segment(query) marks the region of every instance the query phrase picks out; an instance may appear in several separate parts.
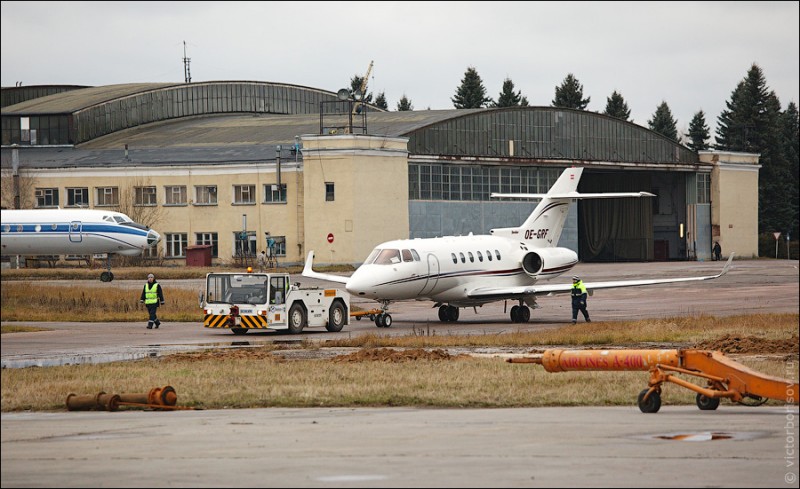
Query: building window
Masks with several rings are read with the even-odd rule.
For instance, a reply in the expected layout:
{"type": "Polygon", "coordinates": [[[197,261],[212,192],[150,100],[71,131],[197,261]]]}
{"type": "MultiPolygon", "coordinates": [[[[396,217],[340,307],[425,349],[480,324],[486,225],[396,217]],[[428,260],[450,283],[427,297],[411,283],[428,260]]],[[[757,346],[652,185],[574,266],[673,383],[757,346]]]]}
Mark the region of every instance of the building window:
{"type": "Polygon", "coordinates": [[[187,191],[186,186],[165,186],[165,205],[187,205],[187,191]]]}
{"type": "Polygon", "coordinates": [[[168,233],[166,235],[165,246],[166,244],[165,256],[171,258],[182,257],[186,257],[186,250],[188,242],[187,233],[168,233]]]}
{"type": "Polygon", "coordinates": [[[157,259],[159,256],[158,246],[152,246],[154,247],[149,247],[144,249],[141,254],[142,258],[149,259],[157,259]]]}
{"type": "Polygon", "coordinates": [[[705,173],[703,174],[697,174],[697,204],[706,204],[710,203],[710,174],[705,173]]]}
{"type": "Polygon", "coordinates": [[[195,205],[217,205],[217,187],[213,185],[209,186],[195,186],[195,205]]]}
{"type": "Polygon", "coordinates": [[[153,206],[157,205],[156,186],[148,186],[146,187],[135,187],[135,200],[134,205],[139,206],[153,206]]]}
{"type": "Polygon", "coordinates": [[[233,203],[238,205],[247,204],[255,204],[256,200],[255,193],[255,185],[234,185],[234,199],[233,203]]]}
{"type": "Polygon", "coordinates": [[[89,207],[89,199],[88,188],[84,187],[85,188],[67,188],[67,207],[89,207]]]}
{"type": "Polygon", "coordinates": [[[59,199],[59,192],[58,188],[37,188],[35,191],[36,203],[37,201],[36,207],[58,207],[60,202],[59,199]]]}
{"type": "Polygon", "coordinates": [[[264,189],[265,203],[287,203],[286,184],[276,185],[278,184],[265,184],[264,189]]]}
{"type": "Polygon", "coordinates": [[[326,182],[325,185],[325,200],[328,201],[334,201],[335,194],[334,190],[334,183],[332,182],[326,182]]]}
{"type": "Polygon", "coordinates": [[[215,232],[209,232],[205,233],[196,233],[196,245],[212,245],[212,257],[217,258],[218,256],[218,234],[215,232]]]}
{"type": "Polygon", "coordinates": [[[99,207],[104,206],[115,206],[119,205],[119,192],[118,187],[97,187],[96,205],[99,207]]]}
{"type": "Polygon", "coordinates": [[[239,231],[234,233],[234,241],[235,245],[234,252],[234,256],[240,257],[241,256],[248,256],[252,257],[256,255],[257,240],[255,231],[239,231]]]}
{"type": "Polygon", "coordinates": [[[285,236],[271,236],[274,242],[272,248],[267,250],[267,253],[274,257],[275,256],[286,257],[286,240],[285,236]]]}

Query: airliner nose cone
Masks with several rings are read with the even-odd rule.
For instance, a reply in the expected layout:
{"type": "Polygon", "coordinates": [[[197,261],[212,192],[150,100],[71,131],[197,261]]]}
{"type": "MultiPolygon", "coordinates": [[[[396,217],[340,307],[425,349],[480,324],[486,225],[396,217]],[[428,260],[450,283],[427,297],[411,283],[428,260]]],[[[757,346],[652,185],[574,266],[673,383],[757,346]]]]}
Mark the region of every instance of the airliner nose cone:
{"type": "Polygon", "coordinates": [[[161,238],[160,234],[156,232],[157,231],[151,229],[148,233],[147,238],[147,243],[148,247],[152,247],[156,245],[160,240],[161,238]]]}

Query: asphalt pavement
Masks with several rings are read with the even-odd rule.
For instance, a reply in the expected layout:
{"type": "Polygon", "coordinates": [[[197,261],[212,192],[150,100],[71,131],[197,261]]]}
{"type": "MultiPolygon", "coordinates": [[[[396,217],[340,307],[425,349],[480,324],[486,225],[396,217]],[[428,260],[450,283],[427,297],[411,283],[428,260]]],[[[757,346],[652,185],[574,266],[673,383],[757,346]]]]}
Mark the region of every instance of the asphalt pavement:
{"type": "MultiPolygon", "coordinates": [[[[148,411],[122,410],[115,412],[3,413],[0,451],[2,487],[678,487],[798,487],[798,407],[743,407],[724,401],[716,411],[701,411],[693,406],[663,406],[657,414],[642,414],[637,407],[566,407],[498,409],[341,408],[148,411]]],[[[511,324],[503,302],[463,312],[458,323],[439,323],[431,303],[404,303],[393,306],[393,327],[377,329],[370,321],[353,321],[339,333],[305,331],[301,336],[260,332],[237,337],[226,331],[205,329],[200,322],[166,323],[158,330],[146,330],[143,323],[45,323],[53,331],[2,335],[3,368],[106,361],[162,355],[172,351],[259,342],[317,340],[360,334],[491,334],[552,328],[570,323],[569,297],[544,297],[527,324],[511,324]]],[[[594,321],[657,318],[703,314],[722,316],[759,313],[798,313],[798,261],[737,260],[729,274],[717,280],[601,291],[589,299],[589,310],[594,321]]],[[[580,264],[573,270],[587,281],[715,274],[723,267],[720,262],[665,262],[625,264],[580,264]]],[[[198,287],[191,281],[163,281],[165,287],[198,287]]]]}

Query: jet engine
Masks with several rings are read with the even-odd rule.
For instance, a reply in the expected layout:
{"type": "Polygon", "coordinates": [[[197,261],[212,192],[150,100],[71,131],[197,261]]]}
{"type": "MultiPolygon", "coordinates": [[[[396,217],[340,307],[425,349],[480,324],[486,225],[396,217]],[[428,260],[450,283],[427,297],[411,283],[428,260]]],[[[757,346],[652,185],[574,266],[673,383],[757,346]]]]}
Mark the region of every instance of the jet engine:
{"type": "Polygon", "coordinates": [[[526,274],[534,278],[541,278],[549,276],[556,276],[569,270],[578,262],[577,254],[572,250],[565,248],[544,248],[529,251],[522,256],[521,265],[526,274]]]}

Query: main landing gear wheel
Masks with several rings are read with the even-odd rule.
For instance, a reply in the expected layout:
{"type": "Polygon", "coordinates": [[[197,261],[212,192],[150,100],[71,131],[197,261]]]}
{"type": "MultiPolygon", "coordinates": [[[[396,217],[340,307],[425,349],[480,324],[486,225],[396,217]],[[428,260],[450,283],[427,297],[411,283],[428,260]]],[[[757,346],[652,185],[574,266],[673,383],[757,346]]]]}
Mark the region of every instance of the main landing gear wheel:
{"type": "Polygon", "coordinates": [[[529,321],[530,317],[530,309],[526,306],[518,306],[516,305],[511,308],[510,315],[512,322],[517,323],[525,323],[529,321]]]}
{"type": "Polygon", "coordinates": [[[696,404],[700,410],[716,410],[720,403],[720,398],[711,398],[704,395],[699,392],[696,396],[696,404]]]}
{"type": "Polygon", "coordinates": [[[391,326],[392,322],[392,318],[390,314],[384,313],[376,315],[375,320],[376,326],[380,328],[385,327],[387,328],[391,326]]]}
{"type": "Polygon", "coordinates": [[[458,321],[459,315],[459,310],[456,306],[443,305],[439,307],[438,315],[441,322],[454,322],[458,321]]]}
{"type": "Polygon", "coordinates": [[[113,281],[114,276],[112,272],[107,271],[101,273],[100,278],[101,282],[109,282],[113,281]]]}
{"type": "Polygon", "coordinates": [[[661,404],[661,400],[659,391],[652,391],[645,401],[644,397],[648,393],[649,389],[643,389],[639,394],[637,400],[639,407],[641,412],[646,413],[655,413],[659,411],[661,404]]]}

